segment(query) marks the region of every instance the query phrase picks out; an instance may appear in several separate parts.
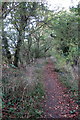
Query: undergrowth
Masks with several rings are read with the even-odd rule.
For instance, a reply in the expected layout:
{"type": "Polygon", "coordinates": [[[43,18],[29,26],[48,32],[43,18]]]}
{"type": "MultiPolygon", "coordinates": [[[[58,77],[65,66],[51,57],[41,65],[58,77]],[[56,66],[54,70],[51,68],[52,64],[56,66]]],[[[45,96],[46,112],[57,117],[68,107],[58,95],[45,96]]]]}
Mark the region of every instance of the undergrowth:
{"type": "Polygon", "coordinates": [[[71,69],[70,65],[66,64],[66,60],[63,58],[59,56],[59,57],[58,59],[58,55],[56,58],[56,62],[54,62],[55,66],[55,69],[58,69],[58,73],[60,81],[67,87],[72,94],[71,97],[73,97],[77,99],[78,93],[78,83],[77,79],[75,79],[72,73],[70,67],[71,69]]]}
{"type": "Polygon", "coordinates": [[[2,103],[2,108],[3,118],[7,118],[5,119],[12,118],[33,118],[35,119],[41,117],[43,114],[43,106],[42,102],[44,98],[44,90],[43,85],[41,81],[42,77],[41,75],[41,71],[39,68],[39,71],[37,66],[35,72],[35,79],[38,79],[34,81],[34,84],[28,84],[26,79],[24,79],[25,77],[25,73],[23,76],[24,70],[23,72],[17,69],[13,69],[9,67],[9,68],[4,69],[3,74],[3,80],[2,78],[3,85],[3,89],[2,87],[3,92],[2,103]],[[38,69],[38,73],[37,71],[38,69]]]}

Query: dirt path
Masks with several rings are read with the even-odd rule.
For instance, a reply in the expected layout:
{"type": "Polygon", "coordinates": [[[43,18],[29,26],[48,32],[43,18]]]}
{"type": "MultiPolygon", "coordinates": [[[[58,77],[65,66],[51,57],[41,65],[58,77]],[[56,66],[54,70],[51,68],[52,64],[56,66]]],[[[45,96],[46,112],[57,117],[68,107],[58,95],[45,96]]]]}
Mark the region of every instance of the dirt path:
{"type": "Polygon", "coordinates": [[[78,105],[74,102],[74,100],[70,98],[70,96],[67,91],[67,89],[58,79],[58,74],[54,71],[54,67],[53,63],[49,58],[48,63],[44,68],[44,80],[46,95],[46,100],[44,102],[44,108],[45,114],[45,118],[64,118],[62,117],[66,118],[64,117],[69,118],[75,118],[73,117],[77,116],[78,113],[76,111],[72,112],[73,110],[77,110],[78,109],[78,105]],[[72,113],[69,112],[71,111],[72,113]]]}

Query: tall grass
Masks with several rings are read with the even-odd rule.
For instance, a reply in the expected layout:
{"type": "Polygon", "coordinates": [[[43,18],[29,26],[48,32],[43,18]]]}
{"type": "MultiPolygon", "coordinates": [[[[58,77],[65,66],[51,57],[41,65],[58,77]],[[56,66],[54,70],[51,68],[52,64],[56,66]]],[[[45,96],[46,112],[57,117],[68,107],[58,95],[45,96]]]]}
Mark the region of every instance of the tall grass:
{"type": "MultiPolygon", "coordinates": [[[[33,70],[32,68],[31,74],[27,74],[27,69],[26,71],[21,69],[21,70],[16,68],[16,69],[10,67],[6,68],[3,68],[3,72],[2,81],[3,85],[2,89],[3,93],[2,103],[3,113],[3,118],[29,118],[33,117],[36,118],[40,117],[43,113],[41,102],[43,100],[44,96],[44,91],[43,86],[41,80],[42,80],[41,67],[40,68],[38,64],[36,68],[35,66],[33,70]]],[[[28,69],[29,71],[29,66],[28,69]]],[[[30,69],[31,71],[31,68],[30,69]]]]}
{"type": "Polygon", "coordinates": [[[56,61],[55,63],[53,59],[53,61],[55,65],[55,68],[60,70],[59,71],[58,73],[60,81],[66,85],[66,88],[67,86],[72,93],[75,98],[75,95],[77,96],[78,94],[78,82],[77,77],[76,77],[74,72],[73,69],[70,64],[66,64],[66,59],[58,54],[55,55],[56,61]],[[77,93],[74,95],[75,91],[77,93]]]}

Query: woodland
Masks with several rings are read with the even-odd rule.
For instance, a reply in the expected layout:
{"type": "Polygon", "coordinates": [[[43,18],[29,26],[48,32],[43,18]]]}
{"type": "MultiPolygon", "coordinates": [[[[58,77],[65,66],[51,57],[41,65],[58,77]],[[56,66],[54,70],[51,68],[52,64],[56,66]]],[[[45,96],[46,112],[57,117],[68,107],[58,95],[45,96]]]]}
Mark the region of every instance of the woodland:
{"type": "Polygon", "coordinates": [[[2,108],[2,113],[0,114],[2,118],[26,118],[34,120],[40,118],[55,118],[70,118],[80,118],[79,114],[80,110],[80,79],[79,75],[80,57],[79,58],[80,52],[79,46],[80,40],[80,5],[70,7],[67,12],[63,7],[60,11],[59,8],[54,10],[50,10],[46,3],[38,2],[2,2],[2,11],[0,16],[1,22],[0,22],[2,33],[1,37],[2,41],[1,43],[2,47],[0,47],[2,54],[2,79],[1,86],[2,92],[1,91],[2,100],[2,104],[0,105],[2,108]]]}

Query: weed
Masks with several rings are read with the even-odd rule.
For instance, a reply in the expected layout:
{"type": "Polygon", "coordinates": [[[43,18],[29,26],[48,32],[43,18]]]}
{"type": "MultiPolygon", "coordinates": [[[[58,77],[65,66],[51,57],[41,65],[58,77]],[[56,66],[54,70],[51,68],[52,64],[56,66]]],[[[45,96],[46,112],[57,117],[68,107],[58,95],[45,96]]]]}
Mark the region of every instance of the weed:
{"type": "Polygon", "coordinates": [[[46,61],[45,60],[45,64],[48,64],[50,62],[46,61]]]}
{"type": "Polygon", "coordinates": [[[41,104],[43,99],[44,99],[43,95],[44,97],[44,91],[42,83],[41,84],[42,77],[41,75],[42,73],[40,69],[42,67],[37,66],[35,69],[34,73],[33,73],[34,75],[31,79],[35,76],[35,79],[38,79],[34,81],[34,84],[30,83],[32,84],[27,84],[27,80],[23,78],[27,77],[26,76],[24,72],[23,70],[23,72],[16,69],[14,72],[14,69],[10,68],[6,69],[7,71],[4,70],[3,73],[3,96],[2,100],[3,100],[2,104],[3,112],[2,110],[3,114],[3,118],[31,118],[31,117],[38,118],[43,114],[42,106],[41,104]],[[16,73],[16,77],[15,75],[16,73]]]}
{"type": "Polygon", "coordinates": [[[72,74],[72,70],[70,66],[71,65],[66,65],[66,63],[62,61],[64,61],[65,60],[61,59],[62,60],[60,65],[60,61],[58,60],[56,60],[55,67],[57,70],[58,68],[58,73],[60,81],[67,87],[72,94],[72,95],[70,96],[75,98],[75,96],[77,100],[78,90],[78,82],[74,77],[73,72],[72,74]]]}

